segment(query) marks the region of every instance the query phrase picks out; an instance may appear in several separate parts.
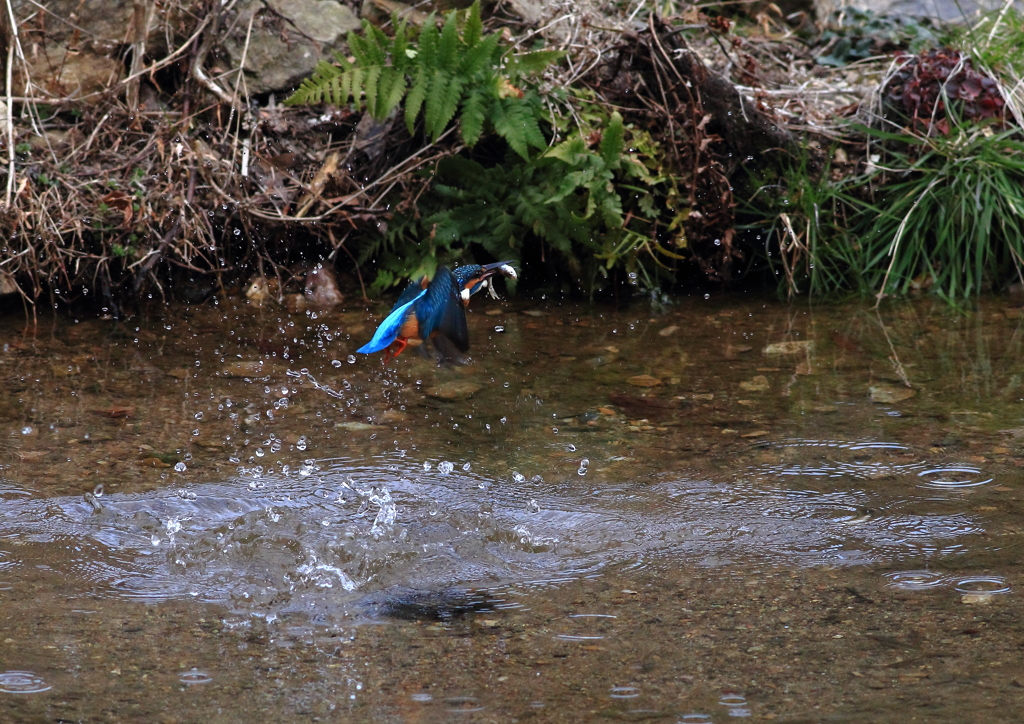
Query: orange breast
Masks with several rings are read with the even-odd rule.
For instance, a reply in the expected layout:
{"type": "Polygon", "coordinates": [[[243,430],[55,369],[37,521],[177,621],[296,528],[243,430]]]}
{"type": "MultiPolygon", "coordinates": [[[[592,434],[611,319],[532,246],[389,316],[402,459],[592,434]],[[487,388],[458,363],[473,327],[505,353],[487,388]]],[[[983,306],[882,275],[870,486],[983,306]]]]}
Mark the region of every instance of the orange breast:
{"type": "Polygon", "coordinates": [[[419,325],[415,314],[409,314],[404,321],[397,337],[413,340],[419,340],[419,325]]]}

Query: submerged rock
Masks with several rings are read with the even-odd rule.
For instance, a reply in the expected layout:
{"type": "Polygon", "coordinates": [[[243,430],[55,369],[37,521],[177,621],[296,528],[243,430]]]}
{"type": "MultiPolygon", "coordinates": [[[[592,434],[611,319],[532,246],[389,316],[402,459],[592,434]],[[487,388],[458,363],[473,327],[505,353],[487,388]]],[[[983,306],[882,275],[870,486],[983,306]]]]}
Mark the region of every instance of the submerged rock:
{"type": "Polygon", "coordinates": [[[913,397],[917,394],[916,390],[907,387],[892,385],[884,383],[880,383],[869,387],[869,392],[871,400],[878,403],[893,403],[902,401],[913,397]]]}

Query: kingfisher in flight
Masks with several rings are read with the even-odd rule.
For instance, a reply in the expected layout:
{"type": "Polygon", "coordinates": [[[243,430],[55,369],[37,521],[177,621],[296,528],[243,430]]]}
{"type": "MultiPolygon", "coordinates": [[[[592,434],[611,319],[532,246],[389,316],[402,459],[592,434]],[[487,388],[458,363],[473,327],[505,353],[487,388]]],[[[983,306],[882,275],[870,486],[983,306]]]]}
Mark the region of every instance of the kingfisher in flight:
{"type": "Polygon", "coordinates": [[[496,297],[491,278],[497,273],[512,279],[517,279],[517,273],[509,260],[485,265],[463,265],[452,271],[442,265],[431,280],[426,277],[411,282],[402,293],[390,313],[382,322],[369,342],[356,351],[368,355],[383,350],[385,365],[408,347],[429,341],[437,352],[439,360],[462,362],[461,353],[468,351],[469,343],[465,311],[472,296],[485,288],[496,297]]]}

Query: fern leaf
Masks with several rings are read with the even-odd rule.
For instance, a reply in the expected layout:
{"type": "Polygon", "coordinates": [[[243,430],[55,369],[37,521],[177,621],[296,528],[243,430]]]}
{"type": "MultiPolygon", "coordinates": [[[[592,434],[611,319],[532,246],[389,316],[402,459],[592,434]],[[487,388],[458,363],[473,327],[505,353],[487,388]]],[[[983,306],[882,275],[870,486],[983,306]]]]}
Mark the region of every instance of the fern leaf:
{"type": "Polygon", "coordinates": [[[410,62],[410,58],[407,52],[409,49],[409,42],[406,25],[406,23],[403,19],[397,26],[391,52],[393,66],[397,72],[404,73],[409,66],[410,62]]]}
{"type": "Polygon", "coordinates": [[[490,120],[496,132],[503,137],[512,149],[526,161],[530,157],[523,128],[517,126],[514,119],[507,113],[508,109],[505,103],[501,100],[491,105],[490,120]]]}
{"type": "Polygon", "coordinates": [[[425,119],[425,127],[432,140],[436,141],[454,116],[461,98],[463,86],[463,81],[461,77],[453,75],[442,69],[436,69],[426,96],[425,119]]]}
{"type": "Polygon", "coordinates": [[[489,99],[486,90],[478,87],[468,93],[462,105],[462,111],[460,119],[462,139],[466,146],[473,147],[481,136],[486,116],[486,106],[489,99]]]}
{"type": "Polygon", "coordinates": [[[435,14],[431,13],[423,24],[419,39],[417,51],[417,62],[420,68],[429,69],[437,66],[437,59],[439,34],[436,25],[435,14]]]}
{"type": "MultiPolygon", "coordinates": [[[[355,59],[355,65],[361,67],[366,67],[373,64],[370,51],[370,44],[365,35],[359,35],[354,32],[350,32],[347,39],[349,50],[351,54],[355,59]]],[[[370,24],[364,20],[364,33],[370,33],[370,24]]]]}
{"type": "Polygon", "coordinates": [[[507,99],[516,105],[518,115],[521,117],[527,143],[535,148],[542,150],[547,148],[548,142],[541,130],[538,119],[537,111],[529,105],[523,103],[514,98],[507,99]]]}
{"type": "Polygon", "coordinates": [[[521,75],[534,73],[542,71],[550,64],[566,55],[565,51],[548,50],[547,49],[514,55],[510,62],[510,73],[517,75],[521,75]]]}
{"type": "Polygon", "coordinates": [[[303,80],[298,89],[285,101],[285,105],[312,104],[320,103],[326,90],[330,85],[343,71],[336,66],[323,60],[318,63],[310,77],[303,80]]]}
{"type": "Polygon", "coordinates": [[[350,78],[350,82],[349,86],[352,99],[357,105],[361,105],[360,95],[364,87],[365,71],[361,68],[355,66],[350,73],[346,74],[350,78]]]}
{"type": "Polygon", "coordinates": [[[337,76],[331,79],[326,93],[328,102],[334,105],[340,106],[346,104],[348,96],[342,97],[342,92],[343,86],[342,79],[346,76],[337,76]]]}
{"type": "Polygon", "coordinates": [[[366,108],[370,115],[380,120],[377,112],[378,88],[378,83],[382,69],[379,65],[375,65],[366,69],[364,89],[365,96],[364,101],[366,108]]]}
{"type": "Polygon", "coordinates": [[[405,93],[406,87],[405,74],[389,69],[389,83],[386,88],[382,85],[378,103],[378,107],[381,111],[381,119],[388,117],[400,103],[405,93]]]}
{"type": "Polygon", "coordinates": [[[461,72],[469,77],[485,70],[490,70],[493,74],[493,68],[497,66],[500,55],[497,48],[502,36],[496,33],[490,35],[478,43],[466,49],[462,55],[459,65],[461,72]]]}
{"type": "Polygon", "coordinates": [[[480,10],[480,4],[479,0],[475,0],[468,10],[462,38],[464,45],[471,49],[479,43],[482,36],[483,27],[480,10]]]}
{"type": "Polygon", "coordinates": [[[340,106],[348,103],[350,97],[359,92],[357,87],[355,90],[353,87],[354,76],[357,69],[351,68],[339,77],[340,83],[333,85],[334,97],[333,103],[340,106]]]}
{"type": "Polygon", "coordinates": [[[600,144],[600,154],[606,166],[611,169],[618,169],[621,164],[622,155],[624,148],[624,128],[622,116],[616,111],[611,116],[609,123],[602,136],[600,144]]]}
{"type": "Polygon", "coordinates": [[[405,101],[405,119],[407,129],[410,135],[414,135],[415,123],[425,100],[429,84],[430,75],[426,69],[421,67],[405,101]]]}
{"type": "Polygon", "coordinates": [[[523,158],[529,160],[529,146],[544,149],[547,145],[536,118],[530,108],[519,99],[511,98],[501,98],[491,106],[491,120],[496,132],[503,137],[512,149],[523,158]]]}
{"type": "Polygon", "coordinates": [[[444,69],[453,69],[458,66],[459,40],[457,29],[457,12],[449,13],[441,32],[438,44],[437,66],[444,69]]]}
{"type": "Polygon", "coordinates": [[[576,166],[581,158],[585,156],[587,152],[586,144],[580,136],[575,136],[560,143],[548,150],[544,157],[557,159],[570,166],[576,166]]]}
{"type": "Polygon", "coordinates": [[[371,24],[368,28],[366,36],[367,46],[368,65],[378,65],[383,66],[386,62],[388,54],[392,47],[392,41],[385,35],[381,29],[376,26],[371,24]]]}

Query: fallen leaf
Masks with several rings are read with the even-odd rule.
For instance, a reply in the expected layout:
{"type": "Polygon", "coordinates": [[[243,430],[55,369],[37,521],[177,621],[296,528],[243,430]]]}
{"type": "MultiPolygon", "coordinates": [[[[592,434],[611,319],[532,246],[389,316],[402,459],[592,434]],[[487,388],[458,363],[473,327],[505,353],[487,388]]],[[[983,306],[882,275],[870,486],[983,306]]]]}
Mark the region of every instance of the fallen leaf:
{"type": "Polygon", "coordinates": [[[758,375],[747,381],[741,381],[739,384],[742,389],[746,391],[766,391],[770,389],[770,384],[767,378],[762,375],[758,375]]]}
{"type": "Polygon", "coordinates": [[[455,400],[464,399],[470,397],[481,389],[481,385],[473,382],[462,380],[456,380],[443,383],[425,390],[426,395],[437,399],[450,400],[455,400]]]}
{"type": "Polygon", "coordinates": [[[763,354],[768,355],[791,355],[809,352],[813,349],[814,344],[813,340],[806,340],[802,341],[789,341],[773,343],[766,346],[763,350],[763,354]]]}
{"type": "Polygon", "coordinates": [[[383,426],[370,424],[356,421],[350,421],[348,422],[342,422],[334,424],[334,428],[347,430],[353,432],[362,432],[386,429],[383,426]]]}
{"type": "Polygon", "coordinates": [[[639,387],[646,387],[646,388],[658,386],[662,384],[661,380],[653,376],[644,374],[631,377],[626,380],[628,384],[639,387]]]}

